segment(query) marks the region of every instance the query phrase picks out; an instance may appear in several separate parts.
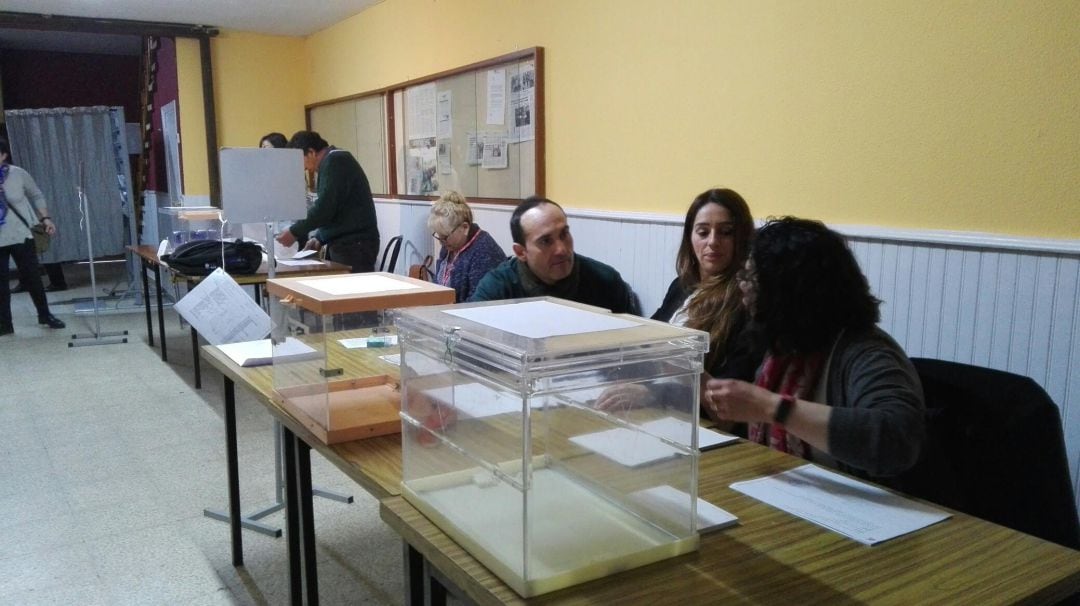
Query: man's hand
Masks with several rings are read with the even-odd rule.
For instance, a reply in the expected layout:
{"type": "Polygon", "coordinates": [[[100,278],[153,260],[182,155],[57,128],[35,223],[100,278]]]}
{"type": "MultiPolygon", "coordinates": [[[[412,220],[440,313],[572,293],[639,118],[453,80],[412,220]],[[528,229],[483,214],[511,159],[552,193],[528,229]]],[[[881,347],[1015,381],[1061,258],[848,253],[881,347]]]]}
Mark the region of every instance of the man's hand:
{"type": "Polygon", "coordinates": [[[304,250],[313,250],[317,251],[321,248],[322,244],[316,237],[311,237],[304,246],[304,250]]]}
{"type": "Polygon", "coordinates": [[[276,237],[277,242],[281,244],[286,247],[289,247],[296,243],[296,240],[290,230],[285,230],[276,237]]]}

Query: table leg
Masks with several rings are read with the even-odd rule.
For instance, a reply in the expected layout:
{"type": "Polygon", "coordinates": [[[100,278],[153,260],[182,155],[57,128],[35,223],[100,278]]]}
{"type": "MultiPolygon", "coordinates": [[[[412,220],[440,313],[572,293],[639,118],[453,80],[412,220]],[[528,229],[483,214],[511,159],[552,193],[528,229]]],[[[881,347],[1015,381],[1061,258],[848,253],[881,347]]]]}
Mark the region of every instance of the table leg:
{"type": "Polygon", "coordinates": [[[257,305],[261,307],[261,284],[256,283],[252,285],[254,290],[254,300],[257,305]]]}
{"type": "Polygon", "coordinates": [[[301,440],[297,440],[296,448],[297,459],[298,487],[300,500],[301,528],[301,534],[303,538],[303,554],[305,583],[307,591],[307,602],[309,606],[317,606],[319,601],[314,522],[313,521],[313,501],[310,460],[310,446],[301,440]]]}
{"type": "Polygon", "coordinates": [[[447,589],[439,579],[436,574],[433,566],[425,558],[423,561],[424,574],[423,576],[426,587],[426,593],[425,606],[446,606],[447,602],[447,589]]]}
{"type": "Polygon", "coordinates": [[[299,519],[299,500],[296,472],[297,465],[295,452],[297,441],[294,434],[287,428],[283,428],[284,434],[285,481],[286,503],[286,531],[288,547],[290,597],[291,604],[300,606],[303,602],[300,554],[299,519]]]}
{"type": "Polygon", "coordinates": [[[424,559],[422,555],[407,542],[403,540],[404,574],[404,584],[405,594],[404,605],[409,606],[423,606],[425,594],[424,559]]]}
{"type": "Polygon", "coordinates": [[[190,327],[192,352],[193,358],[193,363],[195,378],[195,389],[201,389],[201,362],[198,347],[198,333],[193,325],[189,325],[190,327]]]}
{"type": "Polygon", "coordinates": [[[161,357],[162,361],[167,361],[166,337],[165,334],[163,312],[163,295],[161,285],[161,272],[160,265],[153,265],[154,271],[156,294],[156,298],[158,314],[159,334],[161,345],[161,357]]]}
{"type": "Polygon", "coordinates": [[[149,286],[147,272],[149,268],[149,262],[145,259],[141,259],[141,275],[144,303],[146,317],[148,336],[148,343],[152,348],[154,344],[153,328],[150,301],[149,296],[149,286]]]}
{"type": "Polygon", "coordinates": [[[242,566],[243,562],[238,464],[237,437],[235,406],[235,386],[232,379],[224,377],[225,400],[224,409],[226,437],[227,466],[229,501],[229,519],[231,534],[233,561],[233,566],[242,566]]]}

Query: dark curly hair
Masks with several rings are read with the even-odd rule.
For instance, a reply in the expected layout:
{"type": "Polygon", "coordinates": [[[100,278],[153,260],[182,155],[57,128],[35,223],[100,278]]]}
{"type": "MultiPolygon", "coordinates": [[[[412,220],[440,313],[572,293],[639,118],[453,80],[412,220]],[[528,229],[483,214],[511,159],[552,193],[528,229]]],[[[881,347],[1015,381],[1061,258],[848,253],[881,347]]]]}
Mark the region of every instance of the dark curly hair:
{"type": "Polygon", "coordinates": [[[321,151],[329,145],[316,131],[297,131],[290,139],[288,143],[288,148],[300,149],[306,154],[308,150],[312,150],[317,153],[321,151]]]}
{"type": "Polygon", "coordinates": [[[880,319],[879,309],[880,301],[871,294],[869,285],[854,256],[841,236],[818,221],[788,217],[770,220],[758,230],[750,255],[756,282],[756,297],[753,312],[753,321],[766,345],[781,354],[803,354],[827,350],[842,330],[865,330],[873,327],[880,319]]]}
{"type": "Polygon", "coordinates": [[[288,141],[283,133],[276,132],[272,132],[265,135],[260,139],[259,146],[262,147],[263,142],[269,142],[273,148],[284,148],[288,147],[288,141]]]}

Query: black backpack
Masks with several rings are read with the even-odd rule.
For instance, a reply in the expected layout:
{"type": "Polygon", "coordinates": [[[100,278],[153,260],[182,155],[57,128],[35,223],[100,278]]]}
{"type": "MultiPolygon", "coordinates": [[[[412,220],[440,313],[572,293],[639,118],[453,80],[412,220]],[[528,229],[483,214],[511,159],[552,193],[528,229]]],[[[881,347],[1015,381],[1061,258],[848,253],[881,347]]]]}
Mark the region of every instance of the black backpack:
{"type": "Polygon", "coordinates": [[[225,271],[230,274],[255,274],[262,263],[262,250],[257,244],[236,239],[236,241],[202,240],[188,242],[179,246],[170,254],[162,256],[161,260],[180,273],[193,276],[207,276],[220,266],[224,255],[225,271]]]}

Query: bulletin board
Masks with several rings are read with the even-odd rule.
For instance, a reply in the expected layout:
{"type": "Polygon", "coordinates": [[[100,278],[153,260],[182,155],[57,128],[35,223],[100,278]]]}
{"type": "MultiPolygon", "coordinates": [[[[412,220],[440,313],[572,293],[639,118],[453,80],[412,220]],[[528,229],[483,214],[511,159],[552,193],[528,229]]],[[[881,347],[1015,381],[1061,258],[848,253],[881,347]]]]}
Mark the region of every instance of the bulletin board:
{"type": "Polygon", "coordinates": [[[543,52],[539,46],[350,97],[307,106],[308,125],[330,143],[353,153],[366,171],[374,193],[393,198],[428,199],[453,188],[473,201],[516,203],[531,195],[544,195],[543,52]]]}

